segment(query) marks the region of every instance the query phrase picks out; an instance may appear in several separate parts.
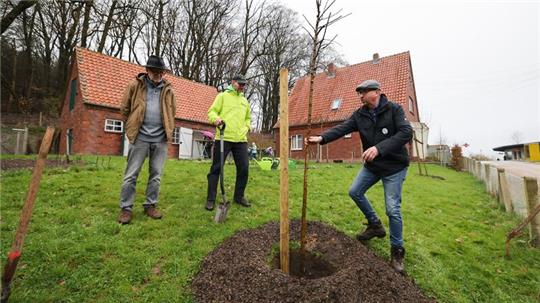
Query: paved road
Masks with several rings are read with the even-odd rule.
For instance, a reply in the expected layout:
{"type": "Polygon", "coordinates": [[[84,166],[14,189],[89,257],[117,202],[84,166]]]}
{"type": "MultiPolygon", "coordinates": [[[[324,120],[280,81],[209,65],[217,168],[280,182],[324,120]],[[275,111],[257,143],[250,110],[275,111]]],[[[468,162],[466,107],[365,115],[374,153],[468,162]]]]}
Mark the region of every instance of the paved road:
{"type": "Polygon", "coordinates": [[[505,171],[519,176],[527,176],[536,178],[540,184],[540,163],[525,162],[519,161],[482,161],[482,163],[488,163],[491,165],[505,169],[505,171]]]}

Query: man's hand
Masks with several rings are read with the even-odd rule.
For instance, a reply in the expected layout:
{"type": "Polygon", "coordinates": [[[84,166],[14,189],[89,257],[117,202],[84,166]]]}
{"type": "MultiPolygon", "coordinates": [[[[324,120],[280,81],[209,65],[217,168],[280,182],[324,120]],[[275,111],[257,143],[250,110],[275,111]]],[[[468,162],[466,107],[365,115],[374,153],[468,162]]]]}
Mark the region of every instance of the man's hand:
{"type": "Polygon", "coordinates": [[[320,136],[311,136],[308,138],[307,136],[304,141],[306,145],[320,143],[322,141],[322,137],[320,136]]]}
{"type": "Polygon", "coordinates": [[[373,160],[379,153],[377,148],[374,146],[373,146],[364,151],[364,152],[362,155],[362,159],[367,162],[369,162],[373,160]]]}
{"type": "Polygon", "coordinates": [[[222,122],[221,118],[218,117],[215,121],[214,124],[217,126],[219,126],[222,122]]]}

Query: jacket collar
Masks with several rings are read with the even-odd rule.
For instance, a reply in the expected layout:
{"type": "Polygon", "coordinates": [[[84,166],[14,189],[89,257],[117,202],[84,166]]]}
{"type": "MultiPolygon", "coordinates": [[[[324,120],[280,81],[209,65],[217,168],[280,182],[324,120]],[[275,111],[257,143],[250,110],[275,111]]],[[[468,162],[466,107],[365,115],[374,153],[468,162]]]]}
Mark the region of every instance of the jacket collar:
{"type": "MultiPolygon", "coordinates": [[[[140,84],[144,86],[146,85],[146,81],[147,73],[139,73],[136,77],[139,83],[140,84]]],[[[162,88],[165,88],[171,85],[171,82],[164,78],[162,78],[162,82],[161,84],[163,85],[162,88]]]]}
{"type": "Polygon", "coordinates": [[[244,96],[244,93],[242,92],[238,92],[237,89],[236,91],[232,85],[229,85],[226,89],[225,91],[232,94],[242,96],[244,96]]]}
{"type": "MultiPolygon", "coordinates": [[[[375,109],[376,116],[377,115],[384,112],[389,109],[389,102],[386,95],[385,94],[381,94],[378,106],[375,109]]],[[[363,114],[370,116],[370,109],[365,105],[360,108],[360,112],[363,114]]]]}

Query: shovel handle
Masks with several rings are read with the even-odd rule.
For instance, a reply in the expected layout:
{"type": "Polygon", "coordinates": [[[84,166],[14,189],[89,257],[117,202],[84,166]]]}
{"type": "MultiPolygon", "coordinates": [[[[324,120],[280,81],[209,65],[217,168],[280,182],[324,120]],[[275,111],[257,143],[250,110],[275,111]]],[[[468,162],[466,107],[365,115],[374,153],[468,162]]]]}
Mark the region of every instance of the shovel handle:
{"type": "Polygon", "coordinates": [[[220,132],[222,135],[225,129],[226,125],[225,120],[224,122],[223,119],[219,125],[217,125],[217,127],[220,131],[220,132]]]}

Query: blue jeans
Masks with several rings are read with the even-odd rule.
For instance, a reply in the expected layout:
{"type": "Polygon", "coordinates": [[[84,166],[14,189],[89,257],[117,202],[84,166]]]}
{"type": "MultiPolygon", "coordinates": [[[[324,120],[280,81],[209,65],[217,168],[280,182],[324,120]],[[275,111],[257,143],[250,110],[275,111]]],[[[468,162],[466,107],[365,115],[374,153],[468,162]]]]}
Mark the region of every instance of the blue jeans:
{"type": "Polygon", "coordinates": [[[389,219],[390,233],[390,241],[392,246],[403,246],[403,228],[401,212],[401,201],[402,185],[405,179],[407,172],[407,168],[388,176],[381,177],[374,174],[365,168],[362,168],[353,182],[349,190],[349,194],[368,220],[368,223],[374,223],[380,221],[375,211],[366,197],[365,194],[372,186],[382,179],[384,189],[386,213],[389,219]]]}
{"type": "Polygon", "coordinates": [[[168,146],[167,142],[147,142],[140,140],[136,140],[135,144],[130,144],[127,159],[127,166],[124,175],[123,183],[121,188],[120,201],[120,208],[130,210],[132,210],[136,193],[136,185],[138,176],[147,156],[149,157],[149,177],[146,190],[146,202],[142,205],[146,208],[150,206],[156,206],[159,194],[161,177],[165,161],[167,158],[167,152],[168,146]]]}

